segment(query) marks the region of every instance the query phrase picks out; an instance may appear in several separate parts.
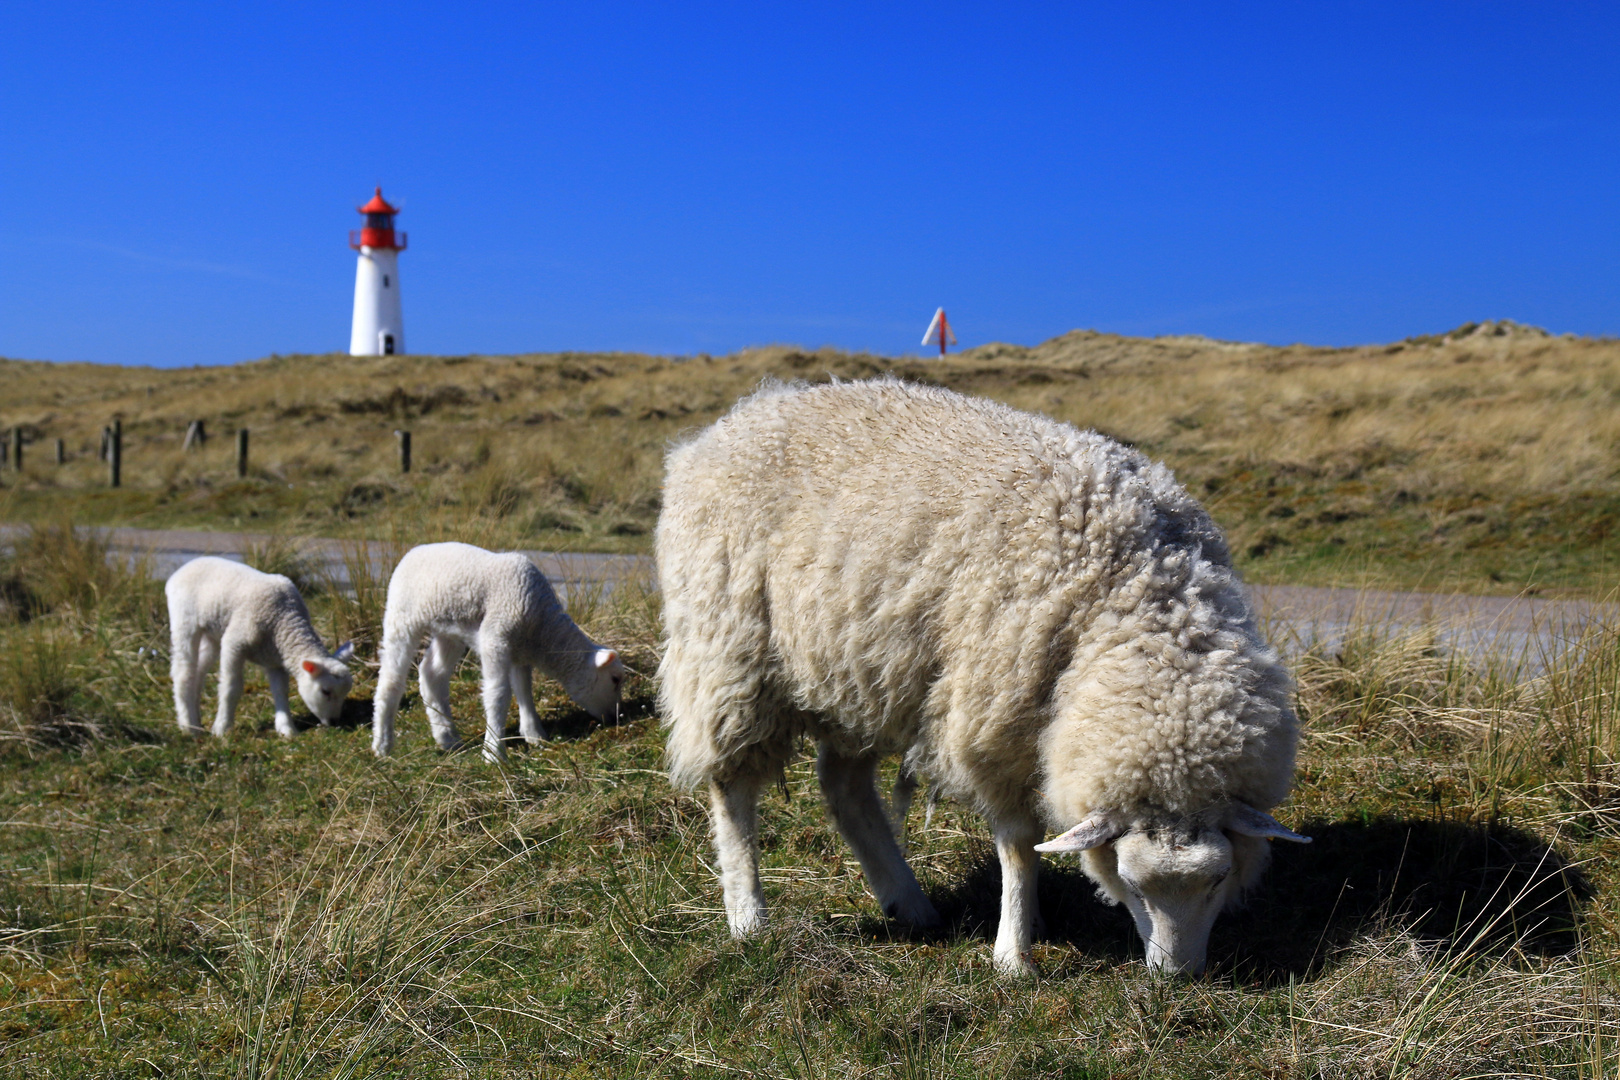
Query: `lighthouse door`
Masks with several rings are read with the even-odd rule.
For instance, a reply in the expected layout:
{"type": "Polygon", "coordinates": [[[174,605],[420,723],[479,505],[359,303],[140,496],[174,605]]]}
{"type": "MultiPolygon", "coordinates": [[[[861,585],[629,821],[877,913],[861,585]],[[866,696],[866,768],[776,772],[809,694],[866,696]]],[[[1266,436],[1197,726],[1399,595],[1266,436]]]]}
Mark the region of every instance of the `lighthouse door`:
{"type": "Polygon", "coordinates": [[[381,351],[383,355],[393,355],[395,352],[395,340],[392,334],[384,333],[380,335],[381,339],[381,351]]]}

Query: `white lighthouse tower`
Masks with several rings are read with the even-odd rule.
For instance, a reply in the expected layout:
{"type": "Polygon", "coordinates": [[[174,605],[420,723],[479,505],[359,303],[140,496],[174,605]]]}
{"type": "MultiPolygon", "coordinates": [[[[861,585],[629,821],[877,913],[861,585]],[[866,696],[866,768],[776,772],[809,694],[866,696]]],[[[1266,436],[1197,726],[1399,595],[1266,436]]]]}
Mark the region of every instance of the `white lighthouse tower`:
{"type": "Polygon", "coordinates": [[[378,187],[373,198],[357,210],[365,216],[365,224],[357,233],[350,231],[350,246],[359,252],[349,353],[355,356],[386,355],[405,352],[397,261],[398,253],[406,249],[406,233],[395,234],[393,218],[399,210],[384,200],[378,187]]]}

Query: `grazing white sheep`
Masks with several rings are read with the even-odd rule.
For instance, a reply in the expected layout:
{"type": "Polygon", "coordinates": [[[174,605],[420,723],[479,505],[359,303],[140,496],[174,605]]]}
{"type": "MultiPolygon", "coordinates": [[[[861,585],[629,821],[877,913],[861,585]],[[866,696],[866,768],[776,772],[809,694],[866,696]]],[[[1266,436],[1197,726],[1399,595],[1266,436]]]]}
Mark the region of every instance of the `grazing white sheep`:
{"type": "Polygon", "coordinates": [[[337,719],[354,680],[345,662],[353,652],[349,643],[329,654],[312,625],[305,604],[293,583],[286,576],[267,574],[229,559],[209,556],[189,560],[170,577],[165,586],[171,633],[171,674],[179,727],[189,733],[201,733],[200,702],[204,674],[219,665],[218,707],[212,733],[221,737],[230,730],[243,688],[243,664],[250,660],[266,670],[274,703],[276,732],[291,738],[297,732],[289,709],[288,680],[290,672],[306,705],[325,725],[337,719]]]}
{"type": "Polygon", "coordinates": [[[413,655],[424,637],[430,638],[419,665],[419,684],[433,735],[440,748],[451,750],[461,747],[450,713],[449,679],[469,648],[477,650],[481,663],[486,726],[483,755],[490,762],[504,761],[503,737],[509,703],[516,696],[522,736],[532,745],[546,739],[532,698],[532,668],[536,666],[560,682],[575,703],[601,720],[616,716],[626,670],[616,651],[596,644],[569,617],[542,573],[524,554],[496,553],[458,542],[416,546],[402,557],[391,578],[386,603],[379,676],[374,705],[373,748],[378,757],[390,754],[394,743],[394,723],[413,655]]]}
{"type": "Polygon", "coordinates": [[[664,503],[655,539],[668,642],[660,668],[670,771],[676,784],[708,787],[728,921],[735,936],[755,930],[767,917],[758,871],[757,801],[763,785],[779,776],[801,734],[819,743],[817,768],[827,807],[886,914],[926,927],[939,919],[902,855],[874,784],[880,758],[907,754],[897,805],[908,803],[918,771],[941,793],[972,805],[988,819],[1001,864],[1004,900],[993,960],[1003,972],[1029,971],[1043,822],[1072,827],[1041,851],[1077,851],[1105,897],[1130,907],[1154,968],[1200,972],[1212,921],[1257,879],[1269,856],[1267,837],[1301,840],[1263,812],[1283,800],[1291,781],[1297,733],[1287,674],[1262,639],[1218,528],[1164,467],[1105,437],[991,402],[890,380],[812,387],[767,386],[668,456],[664,503]]]}

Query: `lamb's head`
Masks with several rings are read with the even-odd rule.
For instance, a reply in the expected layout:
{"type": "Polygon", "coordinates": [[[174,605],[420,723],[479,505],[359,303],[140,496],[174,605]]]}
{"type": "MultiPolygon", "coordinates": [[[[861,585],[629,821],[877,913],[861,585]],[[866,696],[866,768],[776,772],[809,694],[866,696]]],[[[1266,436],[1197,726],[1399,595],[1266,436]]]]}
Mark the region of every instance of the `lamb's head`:
{"type": "Polygon", "coordinates": [[[1269,862],[1269,839],[1308,843],[1309,839],[1287,829],[1268,814],[1236,801],[1194,815],[1142,812],[1127,815],[1117,811],[1096,812],[1060,836],[1035,848],[1043,853],[1081,853],[1084,869],[1106,899],[1126,905],[1144,942],[1148,966],[1168,973],[1200,975],[1204,968],[1212,924],[1223,911],[1236,904],[1269,862]]]}
{"type": "Polygon", "coordinates": [[[345,663],[353,654],[353,644],[345,642],[331,656],[304,660],[296,666],[294,673],[299,694],[312,713],[326,725],[340,717],[343,704],[353,686],[353,675],[345,663]]]}
{"type": "Polygon", "coordinates": [[[615,649],[599,648],[591,656],[588,663],[575,670],[564,682],[565,688],[572,700],[583,709],[601,720],[617,720],[622,687],[628,672],[615,649]]]}

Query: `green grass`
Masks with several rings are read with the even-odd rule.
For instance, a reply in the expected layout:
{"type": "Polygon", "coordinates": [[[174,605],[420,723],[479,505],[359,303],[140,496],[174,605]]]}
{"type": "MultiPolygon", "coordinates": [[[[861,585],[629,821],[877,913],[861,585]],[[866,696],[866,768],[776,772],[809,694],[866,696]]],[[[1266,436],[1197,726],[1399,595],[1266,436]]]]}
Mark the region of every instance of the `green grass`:
{"type": "MultiPolygon", "coordinates": [[[[949,802],[910,820],[912,863],[949,924],[942,934],[915,935],[880,918],[851,856],[824,819],[808,761],[762,807],[770,930],[743,944],[726,937],[701,803],[667,786],[649,681],[657,635],[657,599],[640,589],[578,598],[574,613],[640,671],[623,724],[606,727],[573,709],[555,685],[542,694],[550,744],[514,747],[508,770],[434,750],[413,694],[402,716],[400,754],[380,763],[369,753],[365,677],[340,725],[277,738],[263,678],[252,678],[230,740],[181,738],[172,721],[158,586],[107,562],[92,542],[52,534],[0,562],[0,577],[27,599],[0,629],[0,1072],[19,1077],[1057,1076],[1062,1077],[1614,1076],[1620,1049],[1620,632],[1606,627],[1540,677],[1514,665],[1469,666],[1436,650],[1433,637],[1362,634],[1299,661],[1301,711],[1308,723],[1296,795],[1281,816],[1317,839],[1310,847],[1283,846],[1248,910],[1216,924],[1209,979],[1171,982],[1147,974],[1128,917],[1102,904],[1073,865],[1049,861],[1040,893],[1048,934],[1036,949],[1039,979],[1008,982],[989,968],[1000,883],[983,823],[949,802]]],[[[318,591],[310,605],[323,634],[376,617],[375,580],[354,598],[318,591]]],[[[464,731],[477,726],[476,671],[463,668],[452,695],[464,731]]]]}

